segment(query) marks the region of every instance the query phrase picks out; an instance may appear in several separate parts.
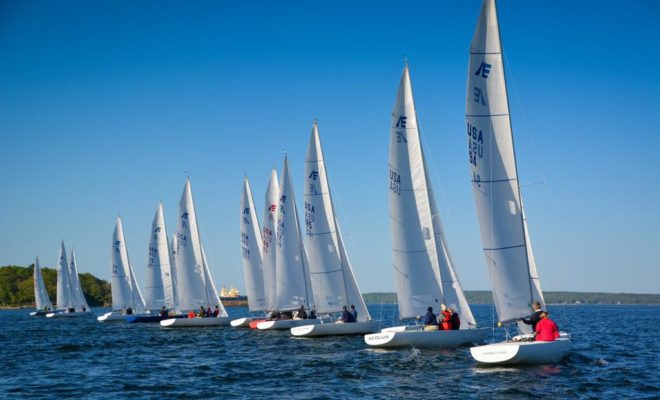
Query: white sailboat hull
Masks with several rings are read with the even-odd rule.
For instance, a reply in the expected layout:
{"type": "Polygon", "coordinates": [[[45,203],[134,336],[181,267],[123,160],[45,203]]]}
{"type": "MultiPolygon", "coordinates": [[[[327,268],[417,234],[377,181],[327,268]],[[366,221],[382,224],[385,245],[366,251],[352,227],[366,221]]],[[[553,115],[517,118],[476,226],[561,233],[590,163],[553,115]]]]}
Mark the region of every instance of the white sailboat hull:
{"type": "Polygon", "coordinates": [[[231,321],[231,317],[213,317],[211,318],[173,318],[160,321],[160,326],[168,328],[189,327],[196,327],[219,326],[228,326],[231,321]]]}
{"type": "MultiPolygon", "coordinates": [[[[251,322],[256,319],[253,317],[246,317],[237,319],[231,321],[230,325],[233,327],[244,327],[249,328],[250,322],[251,322]]],[[[258,318],[261,319],[263,318],[258,318]]]]}
{"type": "Polygon", "coordinates": [[[29,313],[30,316],[46,316],[46,315],[48,312],[42,310],[38,310],[29,313]]]}
{"type": "Polygon", "coordinates": [[[109,312],[97,317],[97,321],[101,322],[122,321],[126,321],[125,316],[120,312],[109,312]]]}
{"type": "Polygon", "coordinates": [[[91,315],[90,314],[89,310],[84,312],[53,312],[46,314],[47,319],[48,318],[53,318],[78,317],[87,315],[91,315]]]}
{"type": "Polygon", "coordinates": [[[264,321],[257,324],[257,329],[262,330],[288,330],[292,328],[301,326],[306,325],[313,325],[321,323],[320,319],[302,319],[298,320],[294,319],[290,319],[286,320],[280,320],[264,321]]]}
{"type": "Polygon", "coordinates": [[[351,335],[366,334],[378,331],[379,321],[363,321],[365,322],[347,323],[333,323],[309,324],[292,328],[290,329],[292,336],[303,337],[314,337],[340,335],[351,335]]]}
{"type": "Polygon", "coordinates": [[[567,354],[571,348],[570,340],[567,334],[562,333],[559,339],[552,341],[531,341],[527,342],[517,341],[509,341],[470,348],[471,355],[479,364],[486,365],[536,365],[557,363],[563,359],[567,354]]]}
{"type": "Polygon", "coordinates": [[[367,335],[364,338],[366,344],[373,347],[390,348],[404,347],[427,348],[452,348],[467,344],[482,343],[491,330],[487,328],[483,328],[452,330],[445,330],[425,331],[420,327],[407,327],[403,326],[384,329],[381,332],[367,335]]]}

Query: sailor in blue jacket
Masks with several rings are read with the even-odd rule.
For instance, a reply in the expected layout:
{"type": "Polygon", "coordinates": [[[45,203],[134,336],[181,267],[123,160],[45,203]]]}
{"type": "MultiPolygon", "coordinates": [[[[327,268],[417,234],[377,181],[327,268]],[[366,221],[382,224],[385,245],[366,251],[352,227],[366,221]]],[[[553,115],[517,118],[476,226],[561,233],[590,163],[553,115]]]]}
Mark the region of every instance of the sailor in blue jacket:
{"type": "Polygon", "coordinates": [[[424,317],[423,322],[424,325],[438,325],[437,319],[435,314],[433,313],[433,309],[432,307],[428,307],[427,312],[424,317]]]}

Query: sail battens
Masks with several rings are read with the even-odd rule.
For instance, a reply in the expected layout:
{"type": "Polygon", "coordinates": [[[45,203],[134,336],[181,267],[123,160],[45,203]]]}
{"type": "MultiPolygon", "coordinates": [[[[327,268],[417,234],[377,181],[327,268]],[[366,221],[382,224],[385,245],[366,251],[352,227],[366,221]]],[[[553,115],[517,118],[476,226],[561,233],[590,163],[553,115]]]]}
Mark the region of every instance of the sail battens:
{"type": "Polygon", "coordinates": [[[507,113],[501,113],[499,114],[466,114],[466,117],[484,117],[488,118],[493,117],[507,117],[510,115],[507,113]]]}
{"type": "Polygon", "coordinates": [[[499,183],[506,182],[517,181],[517,178],[509,178],[509,179],[489,180],[472,180],[471,182],[476,184],[489,183],[499,183]]]}
{"type": "Polygon", "coordinates": [[[500,55],[503,53],[499,52],[472,52],[471,50],[470,54],[473,55],[500,55]]]}
{"type": "Polygon", "coordinates": [[[315,272],[310,272],[310,275],[321,275],[330,274],[338,272],[342,272],[342,269],[340,268],[337,269],[325,271],[315,272]]]}
{"type": "Polygon", "coordinates": [[[332,231],[322,232],[312,233],[308,233],[305,235],[310,236],[318,236],[329,235],[333,235],[337,232],[333,230],[332,231]]]}
{"type": "Polygon", "coordinates": [[[400,253],[410,254],[421,253],[425,253],[429,254],[431,253],[430,251],[426,249],[420,250],[401,250],[392,248],[393,252],[400,253]]]}
{"type": "Polygon", "coordinates": [[[524,244],[509,246],[494,248],[483,248],[484,251],[493,251],[506,250],[510,249],[517,248],[525,247],[527,245],[523,243],[524,244]]]}

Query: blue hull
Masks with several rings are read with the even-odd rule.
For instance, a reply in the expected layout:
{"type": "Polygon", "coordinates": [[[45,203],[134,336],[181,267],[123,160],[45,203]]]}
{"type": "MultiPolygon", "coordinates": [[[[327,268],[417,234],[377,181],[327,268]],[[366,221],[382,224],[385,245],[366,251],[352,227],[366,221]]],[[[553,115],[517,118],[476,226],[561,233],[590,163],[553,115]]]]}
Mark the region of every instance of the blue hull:
{"type": "Polygon", "coordinates": [[[157,315],[151,316],[139,316],[127,316],[125,320],[129,323],[157,323],[161,321],[166,319],[177,318],[183,318],[183,315],[179,315],[161,316],[157,315]]]}

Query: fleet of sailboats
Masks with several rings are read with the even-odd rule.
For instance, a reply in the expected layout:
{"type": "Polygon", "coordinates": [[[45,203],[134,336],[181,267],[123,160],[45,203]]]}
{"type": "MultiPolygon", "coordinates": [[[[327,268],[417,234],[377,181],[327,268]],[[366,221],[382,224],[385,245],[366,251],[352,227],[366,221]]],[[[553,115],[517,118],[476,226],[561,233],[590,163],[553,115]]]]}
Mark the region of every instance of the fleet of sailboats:
{"type": "Polygon", "coordinates": [[[78,272],[75,257],[75,252],[71,252],[71,263],[68,262],[64,244],[62,241],[61,245],[57,268],[57,302],[55,311],[45,314],[48,318],[73,317],[85,315],[91,311],[83,294],[79,280],[78,272]]]}
{"type": "MultiPolygon", "coordinates": [[[[484,0],[471,45],[467,89],[466,114],[469,164],[484,253],[489,272],[495,306],[500,324],[508,325],[518,322],[520,333],[530,333],[527,326],[517,321],[532,314],[532,304],[534,300],[544,302],[530,243],[519,183],[508,101],[497,12],[494,0],[484,0]]],[[[510,341],[471,348],[471,355],[481,364],[535,364],[556,362],[565,356],[570,347],[570,339],[563,333],[557,341],[534,341],[528,336],[519,336],[510,341]]]]}
{"type": "MultiPolygon", "coordinates": [[[[406,63],[402,74],[391,119],[389,158],[389,208],[395,278],[400,319],[409,323],[379,330],[379,322],[372,320],[357,284],[342,237],[331,194],[318,123],[314,121],[305,159],[304,218],[300,223],[288,159],[285,153],[280,182],[273,167],[266,192],[262,223],[259,222],[248,178],[244,177],[240,211],[240,228],[243,271],[250,313],[268,313],[268,317],[230,319],[218,295],[203,247],[190,182],[187,178],[179,206],[176,231],[169,245],[162,204],[158,205],[151,227],[144,297],[140,291],[128,254],[121,219],[117,217],[112,246],[112,310],[97,319],[101,321],[160,322],[161,327],[248,326],[262,330],[289,330],[293,336],[311,337],[333,335],[363,334],[366,345],[377,347],[420,347],[445,348],[484,342],[489,329],[478,327],[461,286],[442,223],[429,176],[414,99],[409,67],[406,63]],[[454,330],[426,329],[415,321],[431,307],[438,312],[446,304],[460,317],[460,327],[454,330]],[[336,324],[333,317],[350,305],[357,310],[357,322],[336,324]],[[313,310],[314,318],[298,318],[294,311],[313,310]]],[[[532,250],[518,177],[495,0],[484,0],[471,44],[468,72],[466,113],[469,165],[481,237],[499,323],[507,328],[507,341],[470,347],[471,356],[480,364],[526,364],[557,363],[570,351],[570,337],[563,331],[555,342],[534,341],[529,327],[519,321],[531,315],[533,300],[545,305],[532,250]],[[519,335],[510,338],[508,329],[516,324],[519,335]]],[[[69,259],[62,241],[57,266],[57,294],[55,310],[47,293],[38,257],[34,266],[35,311],[29,314],[71,318],[91,311],[82,291],[74,250],[69,259]]]]}

